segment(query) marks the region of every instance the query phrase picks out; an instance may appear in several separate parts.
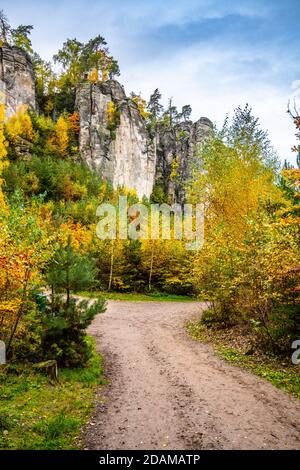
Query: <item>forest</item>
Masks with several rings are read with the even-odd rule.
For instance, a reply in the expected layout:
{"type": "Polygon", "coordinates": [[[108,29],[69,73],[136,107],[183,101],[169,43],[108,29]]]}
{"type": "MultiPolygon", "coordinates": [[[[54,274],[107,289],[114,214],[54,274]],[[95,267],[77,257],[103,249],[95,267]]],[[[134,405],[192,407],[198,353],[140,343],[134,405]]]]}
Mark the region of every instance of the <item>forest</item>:
{"type": "MultiPolygon", "coordinates": [[[[190,178],[184,182],[185,201],[192,204],[203,203],[205,210],[205,239],[203,248],[196,251],[186,251],[185,240],[119,240],[100,240],[96,235],[96,208],[105,201],[117,205],[119,195],[126,195],[132,205],[140,200],[133,188],[113,188],[110,182],[88,166],[80,155],[78,138],[80,127],[75,101],[75,88],[84,80],[94,83],[109,81],[120,75],[118,61],[111,55],[104,38],[100,34],[85,43],[69,38],[54,56],[52,63],[44,61],[33,49],[30,37],[32,25],[21,25],[14,29],[2,11],[0,17],[0,49],[4,44],[24,50],[32,62],[35,76],[38,112],[21,105],[15,114],[7,117],[3,99],[0,106],[0,338],[6,345],[7,365],[0,370],[1,377],[9,381],[12,374],[19,375],[22,368],[30,379],[33,365],[56,361],[62,377],[92,370],[90,378],[83,378],[90,385],[95,386],[95,348],[85,330],[96,316],[105,311],[107,297],[130,294],[155,298],[166,297],[207,302],[207,308],[199,321],[187,327],[194,336],[206,334],[214,337],[227,332],[236,333],[242,343],[245,337],[248,355],[254,350],[279,358],[290,358],[292,342],[300,339],[300,144],[300,116],[289,109],[291,124],[295,129],[295,141],[290,144],[297,157],[297,166],[281,164],[268,137],[248,104],[234,109],[233,118],[225,118],[222,129],[216,128],[197,150],[190,178]],[[94,299],[92,304],[85,295],[94,299]]],[[[156,89],[148,100],[133,92],[130,98],[136,105],[154,140],[158,129],[164,128],[171,132],[177,124],[190,119],[191,108],[188,104],[178,111],[171,99],[167,108],[162,107],[160,91],[156,89]]],[[[0,447],[7,448],[11,431],[10,412],[0,412],[0,431],[7,431],[0,439],[0,447]]],[[[172,203],[162,187],[155,186],[151,197],[142,201],[147,207],[152,203],[172,203]]],[[[79,427],[60,414],[50,421],[71,434],[79,427]]],[[[111,133],[118,125],[117,111],[112,103],[106,110],[111,133]]],[[[47,426],[49,449],[59,445],[54,431],[47,426]]],[[[175,162],[170,178],[175,181],[178,176],[175,162]]],[[[37,439],[33,447],[46,446],[45,442],[37,439]]]]}

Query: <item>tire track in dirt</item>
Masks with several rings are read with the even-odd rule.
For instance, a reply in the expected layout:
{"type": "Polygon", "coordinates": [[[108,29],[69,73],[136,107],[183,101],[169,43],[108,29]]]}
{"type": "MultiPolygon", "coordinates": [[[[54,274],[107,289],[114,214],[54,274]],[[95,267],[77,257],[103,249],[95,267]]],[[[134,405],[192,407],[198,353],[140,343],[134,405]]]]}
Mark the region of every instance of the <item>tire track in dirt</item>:
{"type": "Polygon", "coordinates": [[[275,388],[269,383],[247,372],[229,364],[214,355],[211,347],[193,340],[186,334],[185,325],[186,321],[199,315],[205,304],[198,302],[185,303],[175,302],[139,302],[109,301],[107,312],[96,317],[89,330],[96,340],[98,349],[105,358],[105,373],[110,383],[98,391],[96,410],[85,431],[85,443],[87,449],[167,449],[300,449],[300,404],[296,399],[275,388]]]}

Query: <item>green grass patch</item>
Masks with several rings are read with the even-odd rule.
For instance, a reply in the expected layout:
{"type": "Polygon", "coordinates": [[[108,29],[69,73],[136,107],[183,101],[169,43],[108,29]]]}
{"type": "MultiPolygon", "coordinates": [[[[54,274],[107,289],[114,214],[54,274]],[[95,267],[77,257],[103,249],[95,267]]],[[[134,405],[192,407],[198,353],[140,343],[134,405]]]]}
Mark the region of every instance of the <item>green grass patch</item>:
{"type": "Polygon", "coordinates": [[[81,428],[87,421],[93,409],[94,403],[94,393],[97,386],[104,383],[101,359],[94,349],[93,356],[86,367],[75,369],[59,369],[59,380],[57,384],[50,381],[48,377],[36,372],[29,366],[1,366],[0,371],[0,449],[47,449],[51,450],[76,449],[81,447],[80,436],[81,428]]]}
{"type": "Polygon", "coordinates": [[[138,293],[130,292],[126,293],[114,292],[101,292],[103,291],[96,292],[82,291],[76,294],[85,297],[95,298],[99,297],[103,297],[107,300],[112,300],[135,301],[154,301],[177,302],[189,302],[197,300],[196,298],[191,296],[170,294],[160,293],[138,293]]]}
{"type": "Polygon", "coordinates": [[[190,335],[195,339],[199,341],[211,344],[218,355],[227,361],[239,367],[246,369],[270,382],[275,386],[291,394],[300,399],[300,365],[292,365],[290,358],[284,358],[273,355],[268,356],[255,350],[255,354],[246,354],[236,347],[230,347],[230,341],[226,341],[224,346],[224,337],[221,331],[216,329],[208,328],[199,321],[187,323],[187,329],[190,335]]]}

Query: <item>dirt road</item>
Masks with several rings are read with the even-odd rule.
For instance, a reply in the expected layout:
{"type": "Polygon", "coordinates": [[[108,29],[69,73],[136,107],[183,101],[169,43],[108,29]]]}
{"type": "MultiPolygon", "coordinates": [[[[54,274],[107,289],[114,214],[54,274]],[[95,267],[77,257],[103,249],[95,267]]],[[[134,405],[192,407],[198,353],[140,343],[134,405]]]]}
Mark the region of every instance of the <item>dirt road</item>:
{"type": "Polygon", "coordinates": [[[104,355],[106,374],[111,384],[99,390],[97,409],[86,431],[86,449],[167,449],[300,449],[300,403],[257,377],[225,362],[214,355],[210,347],[193,340],[186,334],[184,326],[186,321],[197,316],[203,307],[202,303],[140,302],[110,301],[106,313],[97,317],[90,328],[90,333],[96,338],[98,350],[104,355]]]}

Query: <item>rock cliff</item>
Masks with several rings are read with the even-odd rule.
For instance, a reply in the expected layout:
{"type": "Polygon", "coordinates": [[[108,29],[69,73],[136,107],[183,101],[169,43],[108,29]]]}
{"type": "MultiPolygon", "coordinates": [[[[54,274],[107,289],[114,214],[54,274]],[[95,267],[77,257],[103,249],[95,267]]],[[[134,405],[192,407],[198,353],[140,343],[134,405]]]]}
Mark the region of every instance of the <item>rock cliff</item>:
{"type": "Polygon", "coordinates": [[[139,197],[145,195],[149,197],[153,189],[156,167],[156,156],[148,136],[144,120],[141,116],[135,103],[126,97],[123,87],[116,81],[110,80],[106,82],[96,84],[84,83],[78,88],[76,95],[76,105],[80,118],[80,134],[79,141],[81,157],[93,168],[100,171],[102,175],[111,181],[114,187],[121,186],[135,189],[139,197]]]}
{"type": "Polygon", "coordinates": [[[161,129],[158,133],[157,147],[156,148],[157,158],[155,182],[156,186],[161,188],[168,197],[170,202],[178,202],[183,203],[185,198],[185,186],[191,175],[192,169],[195,163],[199,146],[212,131],[213,125],[209,118],[201,117],[197,122],[187,121],[176,124],[166,129],[161,129]]]}
{"type": "Polygon", "coordinates": [[[31,61],[28,55],[17,47],[12,47],[4,45],[0,49],[0,85],[1,101],[4,101],[6,106],[6,117],[9,117],[15,113],[19,106],[25,104],[32,109],[36,109],[35,79],[31,61]]]}
{"type": "MultiPolygon", "coordinates": [[[[188,179],[198,147],[212,129],[212,123],[206,118],[201,118],[196,122],[186,121],[171,125],[158,125],[154,133],[149,131],[146,121],[141,115],[136,103],[126,95],[123,87],[115,79],[95,84],[85,81],[79,85],[76,91],[76,108],[79,113],[80,121],[79,147],[82,160],[111,182],[114,188],[121,186],[131,189],[135,189],[139,197],[150,197],[155,187],[170,202],[183,202],[185,197],[185,183],[188,179]]],[[[31,110],[36,110],[35,79],[31,61],[28,55],[17,47],[3,45],[0,49],[0,100],[6,103],[6,117],[13,115],[20,105],[26,104],[31,110]]]]}
{"type": "Polygon", "coordinates": [[[85,82],[78,87],[76,95],[76,105],[80,118],[80,130],[79,143],[81,156],[91,167],[101,172],[102,175],[111,181],[114,187],[123,186],[136,189],[138,196],[150,196],[155,184],[159,185],[171,201],[184,202],[184,183],[190,174],[192,162],[199,145],[212,129],[212,123],[206,118],[202,118],[195,123],[189,121],[165,128],[158,129],[155,136],[150,136],[144,119],[141,115],[136,104],[126,96],[124,89],[117,81],[110,80],[105,82],[96,84],[85,82]],[[172,177],[175,168],[176,176],[172,177]]]}

